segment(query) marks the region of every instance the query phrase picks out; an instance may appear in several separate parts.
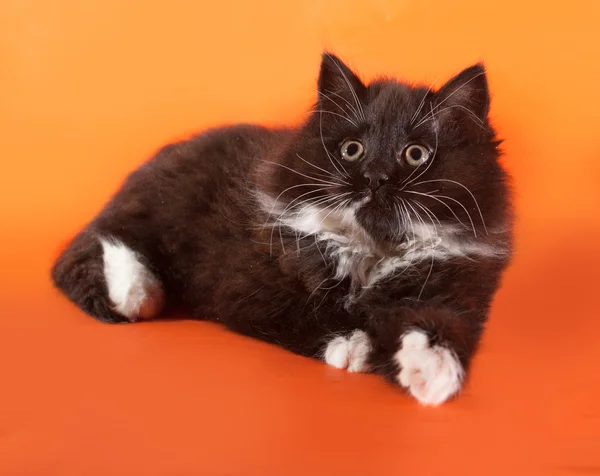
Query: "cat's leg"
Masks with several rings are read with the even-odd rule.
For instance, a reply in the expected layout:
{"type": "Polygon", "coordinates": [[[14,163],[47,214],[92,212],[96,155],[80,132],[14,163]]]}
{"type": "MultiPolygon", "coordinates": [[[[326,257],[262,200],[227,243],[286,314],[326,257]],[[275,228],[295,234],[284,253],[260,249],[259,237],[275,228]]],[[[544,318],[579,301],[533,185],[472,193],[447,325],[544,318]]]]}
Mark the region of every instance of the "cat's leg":
{"type": "Polygon", "coordinates": [[[370,323],[369,334],[372,341],[372,351],[369,355],[368,365],[389,380],[403,387],[423,405],[439,405],[456,395],[462,388],[471,358],[477,346],[481,334],[483,318],[481,314],[456,313],[449,309],[423,306],[418,308],[409,308],[391,309],[375,314],[370,323]]]}
{"type": "Polygon", "coordinates": [[[146,259],[140,252],[133,249],[116,236],[91,229],[86,229],[75,237],[58,259],[52,269],[52,277],[55,284],[76,304],[89,315],[105,322],[132,322],[137,320],[153,318],[162,310],[164,303],[164,294],[163,287],[158,277],[150,268],[146,259]]]}
{"type": "MultiPolygon", "coordinates": [[[[254,265],[246,268],[243,274],[234,275],[219,287],[214,295],[214,320],[225,325],[232,330],[279,346],[298,354],[319,359],[333,366],[355,372],[366,371],[366,363],[370,348],[370,342],[366,333],[360,329],[364,322],[344,310],[342,301],[336,296],[322,294],[313,296],[292,275],[281,276],[274,267],[263,267],[254,265]],[[261,268],[261,273],[251,274],[254,268],[261,268]]],[[[201,311],[201,317],[205,317],[205,312],[201,311]]]]}

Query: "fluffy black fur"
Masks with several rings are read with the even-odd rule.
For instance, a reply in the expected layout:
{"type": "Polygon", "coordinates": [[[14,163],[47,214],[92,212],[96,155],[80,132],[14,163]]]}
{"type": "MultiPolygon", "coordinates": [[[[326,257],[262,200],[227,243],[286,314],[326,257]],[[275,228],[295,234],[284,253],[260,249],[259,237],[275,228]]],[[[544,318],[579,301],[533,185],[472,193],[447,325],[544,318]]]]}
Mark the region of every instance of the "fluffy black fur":
{"type": "MultiPolygon", "coordinates": [[[[55,285],[87,313],[103,322],[126,322],[142,316],[121,316],[108,296],[100,238],[117,240],[133,250],[163,286],[166,308],[185,308],[196,317],[219,322],[235,331],[276,344],[298,354],[320,358],[332,337],[364,329],[373,344],[368,360],[370,369],[397,383],[399,368],[395,355],[402,335],[414,328],[426,332],[432,344],[450,348],[466,370],[477,345],[493,298],[511,253],[511,211],[506,175],[499,163],[498,141],[488,119],[489,94],[483,65],[469,67],[436,91],[384,79],[366,85],[337,57],[324,53],[318,83],[319,95],[314,112],[300,128],[270,129],[249,124],[207,131],[189,140],[169,145],[131,174],[102,212],[76,236],[51,269],[55,285]],[[336,216],[342,210],[354,209],[354,220],[370,247],[358,271],[335,277],[341,263],[324,234],[300,231],[281,217],[297,217],[298,210],[311,204],[336,216]],[[414,259],[374,283],[367,278],[382,261],[404,256],[405,244],[418,237],[414,227],[424,225],[451,230],[454,241],[499,252],[414,259]],[[407,145],[423,144],[433,157],[416,168],[405,161],[407,145]],[[361,159],[349,162],[339,152],[346,140],[358,140],[365,147],[361,159]]],[[[351,240],[357,236],[338,223],[328,230],[351,240]]]]}

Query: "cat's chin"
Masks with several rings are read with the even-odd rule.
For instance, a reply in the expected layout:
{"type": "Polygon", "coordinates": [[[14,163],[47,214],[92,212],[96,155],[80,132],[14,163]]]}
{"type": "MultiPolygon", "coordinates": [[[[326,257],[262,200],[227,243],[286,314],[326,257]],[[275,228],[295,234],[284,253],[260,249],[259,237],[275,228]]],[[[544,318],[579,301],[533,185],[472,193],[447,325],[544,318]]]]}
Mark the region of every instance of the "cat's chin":
{"type": "Polygon", "coordinates": [[[403,234],[401,230],[402,226],[395,217],[390,217],[386,211],[386,207],[371,197],[365,197],[355,209],[355,218],[357,223],[376,241],[381,243],[386,242],[398,242],[403,234]]]}
{"type": "Polygon", "coordinates": [[[355,198],[353,204],[352,203],[353,208],[358,209],[364,206],[369,203],[373,203],[374,196],[373,192],[369,190],[363,192],[355,198]]]}

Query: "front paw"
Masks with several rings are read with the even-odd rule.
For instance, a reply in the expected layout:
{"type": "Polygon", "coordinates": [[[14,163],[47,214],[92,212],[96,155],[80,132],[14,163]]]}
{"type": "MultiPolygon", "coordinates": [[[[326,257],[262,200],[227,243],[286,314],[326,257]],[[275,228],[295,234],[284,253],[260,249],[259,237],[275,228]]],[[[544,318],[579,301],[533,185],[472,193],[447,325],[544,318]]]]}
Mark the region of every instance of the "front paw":
{"type": "Polygon", "coordinates": [[[401,369],[397,377],[399,383],[404,387],[421,403],[425,405],[438,405],[446,401],[460,390],[464,375],[464,371],[460,363],[452,351],[442,346],[430,346],[429,339],[426,334],[420,331],[412,331],[405,334],[401,339],[401,347],[395,355],[395,359],[401,369]]]}
{"type": "Polygon", "coordinates": [[[364,331],[359,330],[355,330],[349,338],[341,336],[332,339],[327,345],[324,355],[324,361],[329,365],[342,369],[346,369],[350,372],[364,372],[368,371],[367,359],[371,350],[371,346],[370,339],[364,331]]]}

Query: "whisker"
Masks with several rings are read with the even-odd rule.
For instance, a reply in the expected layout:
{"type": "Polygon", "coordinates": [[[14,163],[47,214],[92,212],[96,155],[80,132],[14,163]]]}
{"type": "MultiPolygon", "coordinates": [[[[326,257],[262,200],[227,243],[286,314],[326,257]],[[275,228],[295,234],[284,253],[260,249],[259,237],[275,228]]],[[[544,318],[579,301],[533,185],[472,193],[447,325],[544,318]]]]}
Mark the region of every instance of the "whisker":
{"type": "MultiPolygon", "coordinates": [[[[344,193],[339,193],[332,196],[327,196],[318,198],[313,202],[310,201],[314,199],[306,199],[298,203],[296,206],[302,207],[303,206],[311,206],[315,207],[331,201],[335,201],[347,195],[351,194],[351,192],[344,193]]],[[[285,215],[292,207],[293,202],[297,201],[303,196],[309,194],[307,193],[299,197],[298,197],[288,204],[282,212],[278,214],[276,221],[272,224],[273,228],[276,224],[277,225],[281,226],[283,219],[285,215]]],[[[317,192],[321,190],[316,190],[312,192],[317,192]]],[[[268,225],[266,222],[264,226],[268,225]]]]}
{"type": "Polygon", "coordinates": [[[321,251],[319,244],[317,240],[318,237],[317,234],[314,234],[314,245],[319,253],[322,259],[324,265],[327,266],[327,262],[322,252],[321,251]]]}
{"type": "Polygon", "coordinates": [[[404,237],[405,233],[404,234],[405,229],[404,216],[403,218],[402,212],[398,203],[394,201],[393,206],[394,204],[394,210],[397,220],[397,221],[402,232],[398,234],[398,237],[393,241],[396,241],[401,242],[404,237]]]}
{"type": "Polygon", "coordinates": [[[431,258],[431,262],[430,266],[429,271],[423,284],[420,291],[418,297],[417,295],[417,300],[420,301],[425,288],[428,281],[432,273],[434,265],[435,260],[435,256],[432,252],[431,258]]]}
{"type": "Polygon", "coordinates": [[[447,182],[455,184],[461,187],[469,193],[475,204],[479,213],[482,224],[487,235],[488,233],[487,228],[482,214],[481,209],[474,195],[468,187],[461,183],[453,180],[447,179],[432,179],[430,180],[424,181],[414,184],[415,186],[422,184],[436,182],[447,182]]]}
{"type": "MultiPolygon", "coordinates": [[[[417,300],[420,301],[421,297],[432,272],[435,260],[435,255],[432,250],[431,257],[431,262],[430,266],[429,271],[422,286],[418,296],[417,295],[417,300]]],[[[427,226],[425,222],[418,212],[409,204],[413,210],[416,214],[417,218],[420,220],[425,230],[427,228],[433,251],[434,244],[433,235],[427,226]]],[[[435,232],[437,237],[437,228],[435,227],[435,223],[432,222],[435,232]]]]}
{"type": "Polygon", "coordinates": [[[429,239],[433,246],[434,240],[433,242],[433,237],[431,231],[427,226],[421,215],[418,212],[412,205],[411,203],[407,202],[406,203],[411,209],[414,213],[415,217],[422,223],[425,230],[427,230],[429,237],[429,239]]]}
{"type": "Polygon", "coordinates": [[[487,129],[483,126],[484,122],[471,110],[464,106],[460,105],[453,105],[437,110],[433,113],[427,116],[412,129],[415,130],[426,122],[433,119],[445,111],[451,109],[458,108],[464,110],[469,114],[469,118],[474,121],[476,125],[482,129],[482,130],[487,131],[487,129]]]}
{"type": "Polygon", "coordinates": [[[296,174],[309,179],[312,180],[326,184],[335,186],[344,185],[339,182],[334,182],[321,179],[301,173],[292,168],[276,162],[269,161],[265,161],[265,162],[273,164],[279,166],[296,174]]]}
{"type": "Polygon", "coordinates": [[[334,157],[330,153],[327,148],[325,144],[323,136],[322,123],[322,113],[319,119],[319,129],[321,142],[324,150],[327,156],[334,168],[340,175],[349,179],[351,178],[347,171],[339,161],[334,157]],[[342,169],[344,172],[340,171],[340,169],[334,163],[334,159],[342,169]]]}
{"type": "MultiPolygon", "coordinates": [[[[408,227],[406,227],[406,240],[410,241],[416,238],[416,232],[414,226],[412,218],[410,217],[410,213],[406,205],[406,201],[400,198],[400,204],[404,211],[404,215],[406,219],[412,230],[412,235],[408,235],[408,227]]],[[[410,254],[410,260],[408,264],[404,268],[397,276],[401,275],[411,268],[414,262],[415,256],[414,252],[410,254]]]]}
{"type": "Polygon", "coordinates": [[[423,96],[423,97],[417,109],[411,118],[410,123],[408,124],[412,125],[420,113],[425,103],[425,100],[427,96],[437,81],[439,77],[437,77],[431,84],[423,96]]]}
{"type": "Polygon", "coordinates": [[[441,227],[441,222],[429,208],[423,205],[416,200],[412,199],[410,199],[411,202],[418,206],[431,218],[433,217],[437,222],[441,227]]]}
{"type": "MultiPolygon", "coordinates": [[[[350,194],[352,192],[347,192],[342,194],[337,194],[333,196],[329,196],[322,198],[318,199],[314,202],[310,203],[309,199],[302,202],[299,206],[307,205],[312,206],[322,205],[329,202],[335,202],[341,198],[350,194]]],[[[276,222],[272,226],[270,238],[270,256],[272,256],[272,245],[273,233],[275,229],[275,226],[277,226],[279,231],[280,239],[282,246],[282,251],[285,251],[285,247],[283,241],[283,237],[281,231],[281,227],[285,224],[282,219],[284,215],[289,207],[289,205],[278,217],[276,222]]],[[[296,229],[295,235],[296,234],[297,245],[299,248],[299,235],[296,229]]],[[[325,207],[326,210],[329,207],[325,207]]]]}
{"type": "Polygon", "coordinates": [[[456,93],[466,86],[471,82],[479,77],[484,75],[485,73],[483,73],[485,72],[479,73],[461,85],[457,88],[438,104],[437,105],[436,107],[438,107],[445,102],[456,93]]]}
{"type": "Polygon", "coordinates": [[[409,240],[411,239],[415,239],[416,235],[416,230],[415,232],[414,224],[407,207],[406,205],[406,201],[404,200],[403,199],[401,203],[404,208],[408,224],[409,224],[412,230],[412,234],[409,240]]]}
{"type": "MultiPolygon", "coordinates": [[[[322,211],[327,210],[328,208],[333,206],[334,208],[327,213],[319,223],[318,226],[319,228],[321,225],[331,214],[345,205],[350,201],[348,200],[344,200],[337,204],[337,206],[335,201],[330,205],[323,207],[322,211]]],[[[307,233],[304,235],[297,238],[298,247],[299,245],[299,240],[311,235],[313,233],[307,233]]]]}
{"type": "Polygon", "coordinates": [[[401,183],[401,187],[404,188],[410,185],[417,180],[427,172],[432,165],[437,155],[438,147],[439,143],[438,136],[438,126],[437,121],[434,122],[435,142],[435,148],[431,159],[428,163],[425,169],[411,181],[410,180],[413,174],[417,171],[419,167],[415,168],[411,174],[401,183]]]}
{"type": "Polygon", "coordinates": [[[332,172],[328,171],[327,170],[317,166],[306,160],[298,154],[296,154],[297,157],[304,162],[310,166],[322,171],[328,176],[329,176],[334,179],[338,180],[342,183],[346,185],[350,185],[351,184],[347,182],[334,175],[332,172]]]}
{"type": "MultiPolygon", "coordinates": [[[[449,99],[455,94],[470,83],[471,82],[477,78],[485,74],[486,73],[479,73],[458,87],[451,93],[445,98],[436,105],[434,109],[439,109],[441,105],[449,99]]],[[[419,124],[420,126],[420,123],[424,121],[422,120],[419,124]]]]}
{"type": "MultiPolygon", "coordinates": [[[[304,193],[294,199],[288,203],[285,207],[283,211],[278,214],[278,218],[284,215],[289,209],[293,208],[292,205],[303,197],[307,195],[314,194],[312,193],[324,192],[326,188],[330,188],[326,186],[325,187],[325,188],[321,188],[304,193]]],[[[299,202],[303,204],[306,200],[304,201],[299,202]]]]}
{"type": "Polygon", "coordinates": [[[330,57],[334,63],[344,79],[347,84],[354,99],[356,103],[357,107],[361,114],[363,120],[367,121],[366,120],[365,114],[358,97],[354,88],[339,65],[335,59],[330,56],[330,57]]]}
{"type": "Polygon", "coordinates": [[[461,206],[467,215],[475,238],[476,236],[477,238],[477,234],[475,226],[471,215],[465,206],[458,200],[448,196],[442,195],[431,195],[431,197],[439,199],[447,199],[452,201],[456,203],[460,206],[461,206]]]}
{"type": "Polygon", "coordinates": [[[479,118],[473,111],[465,106],[457,104],[455,105],[448,106],[442,109],[435,112],[436,116],[440,114],[442,112],[449,109],[458,108],[463,110],[469,114],[472,118],[478,125],[483,126],[484,122],[484,121],[479,118]]]}
{"type": "MultiPolygon", "coordinates": [[[[409,190],[407,190],[404,192],[414,194],[431,198],[437,201],[443,205],[452,213],[455,218],[462,226],[467,227],[467,225],[463,223],[451,207],[447,204],[441,200],[441,197],[446,198],[450,198],[450,197],[434,195],[427,193],[418,192],[409,190]]],[[[476,237],[476,231],[475,233],[474,231],[475,235],[476,237]]]]}
{"type": "MultiPolygon", "coordinates": [[[[329,93],[334,95],[338,97],[343,100],[351,111],[357,121],[360,122],[360,118],[358,112],[352,104],[345,98],[339,94],[333,91],[328,91],[329,93]]],[[[340,106],[337,102],[333,101],[329,95],[324,93],[317,90],[316,90],[318,94],[322,95],[323,96],[334,103],[340,110],[345,112],[344,108],[340,106]]]]}
{"type": "Polygon", "coordinates": [[[324,190],[330,188],[334,188],[334,186],[330,186],[322,184],[303,183],[305,184],[299,184],[289,187],[284,190],[277,196],[273,202],[271,209],[268,213],[268,217],[269,216],[273,215],[273,212],[278,203],[279,199],[287,192],[293,189],[300,187],[304,187],[309,186],[316,187],[320,190],[324,190]]]}
{"type": "MultiPolygon", "coordinates": [[[[317,186],[318,188],[305,193],[296,198],[290,202],[278,216],[275,223],[277,223],[282,215],[289,209],[294,202],[307,195],[324,191],[326,189],[331,187],[325,185],[305,184],[301,184],[290,187],[286,189],[274,200],[273,205],[266,218],[265,222],[262,227],[263,229],[267,226],[269,219],[273,214],[274,210],[277,205],[279,198],[286,192],[292,189],[300,186],[309,185],[317,186]]],[[[270,236],[270,256],[272,256],[272,245],[274,226],[276,225],[273,225],[270,236]]],[[[281,234],[281,230],[279,229],[281,243],[282,245],[282,251],[285,251],[283,240],[281,234]]]]}
{"type": "Polygon", "coordinates": [[[347,121],[353,125],[354,127],[358,128],[359,126],[358,124],[347,117],[338,113],[332,112],[333,111],[321,110],[314,110],[307,112],[307,114],[316,113],[320,113],[331,114],[341,118],[347,121]]]}
{"type": "Polygon", "coordinates": [[[345,193],[341,193],[335,194],[335,195],[317,199],[313,202],[309,198],[306,202],[306,204],[314,207],[322,204],[323,203],[328,203],[329,201],[334,199],[343,197],[352,194],[352,192],[343,192],[345,193]]]}

